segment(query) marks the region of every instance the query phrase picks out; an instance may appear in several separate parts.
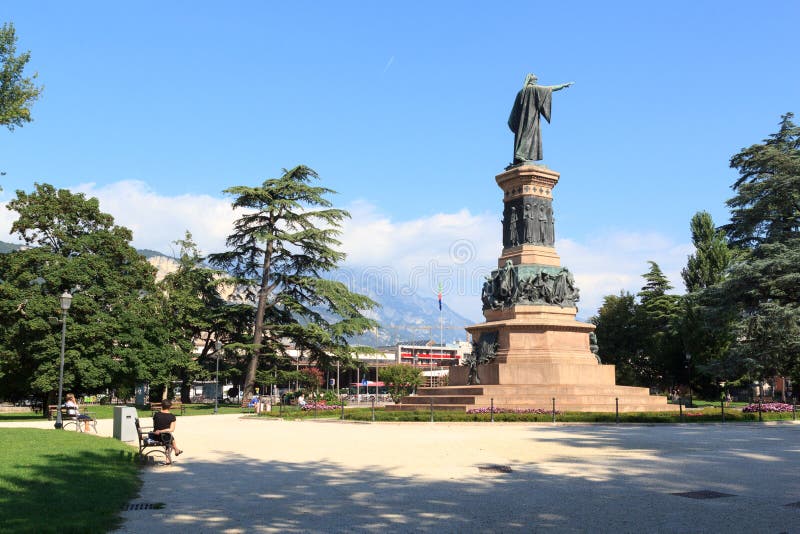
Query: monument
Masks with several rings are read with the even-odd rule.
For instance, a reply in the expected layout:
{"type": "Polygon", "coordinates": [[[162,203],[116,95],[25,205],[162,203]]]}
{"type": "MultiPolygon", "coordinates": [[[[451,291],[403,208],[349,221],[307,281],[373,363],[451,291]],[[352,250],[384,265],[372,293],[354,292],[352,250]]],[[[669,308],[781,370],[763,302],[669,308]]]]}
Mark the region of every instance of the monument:
{"type": "Polygon", "coordinates": [[[401,403],[388,409],[410,410],[433,406],[437,409],[461,410],[490,407],[510,409],[552,408],[553,398],[559,411],[614,411],[618,403],[620,411],[664,411],[673,409],[662,396],[652,396],[646,388],[615,385],[615,366],[602,364],[596,354],[595,325],[576,321],[579,292],[571,272],[561,265],[555,246],[555,219],[552,205],[554,189],[561,174],[536,163],[542,159],[541,128],[540,116],[550,121],[552,93],[571,86],[573,82],[552,86],[538,86],[536,76],[529,74],[513,105],[508,124],[515,136],[513,162],[494,179],[502,192],[503,207],[502,250],[497,267],[484,281],[481,297],[485,322],[466,328],[473,338],[473,352],[464,365],[450,368],[449,385],[444,387],[420,388],[417,395],[404,397],[401,403]]]}

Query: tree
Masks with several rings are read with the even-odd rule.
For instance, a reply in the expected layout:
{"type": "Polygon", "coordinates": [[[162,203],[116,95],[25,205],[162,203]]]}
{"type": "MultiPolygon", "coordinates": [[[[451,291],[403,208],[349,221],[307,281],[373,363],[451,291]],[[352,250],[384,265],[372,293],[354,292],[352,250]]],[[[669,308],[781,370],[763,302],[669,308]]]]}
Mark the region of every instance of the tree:
{"type": "Polygon", "coordinates": [[[681,327],[682,305],[680,296],[665,293],[673,288],[656,262],[648,261],[651,269],[642,276],[647,282],[638,294],[640,302],[636,310],[637,331],[642,347],[639,354],[641,371],[651,385],[659,384],[663,386],[673,381],[682,374],[684,351],[681,335],[681,327]]]}
{"type": "Polygon", "coordinates": [[[800,128],[793,123],[793,113],[782,115],[779,131],[761,143],[742,150],[731,159],[730,166],[738,170],[741,177],[731,186],[737,194],[726,203],[731,209],[731,222],[723,227],[732,245],[751,250],[764,243],[784,242],[800,237],[800,128]]]}
{"type": "Polygon", "coordinates": [[[83,392],[94,392],[121,385],[132,386],[135,379],[146,380],[158,374],[160,368],[174,356],[172,347],[163,342],[167,333],[162,316],[161,300],[155,290],[154,269],[130,246],[131,234],[128,229],[115,225],[111,216],[100,211],[98,201],[44,184],[36,184],[34,193],[29,194],[19,191],[7,207],[20,215],[11,228],[26,242],[27,247],[0,256],[0,396],[15,398],[28,395],[51,393],[57,388],[61,331],[49,323],[48,318],[61,316],[57,297],[66,290],[73,292],[72,306],[69,310],[64,375],[65,388],[83,392]]]}
{"type": "Polygon", "coordinates": [[[13,23],[5,23],[0,29],[0,125],[5,126],[10,130],[31,121],[30,107],[38,98],[42,90],[34,84],[36,73],[29,77],[24,76],[23,71],[30,58],[29,50],[16,56],[16,46],[17,38],[13,23]]]}
{"type": "Polygon", "coordinates": [[[619,296],[606,296],[598,316],[591,319],[595,325],[601,362],[615,364],[617,382],[626,385],[667,386],[682,374],[683,352],[680,333],[681,297],[665,293],[673,287],[655,262],[650,261],[650,270],[642,276],[646,283],[637,295],[639,302],[630,293],[621,292],[619,296]]]}
{"type": "Polygon", "coordinates": [[[793,113],[787,113],[781,117],[779,131],[763,141],[742,150],[731,159],[731,167],[737,169],[740,176],[733,185],[735,196],[726,203],[731,209],[731,222],[723,227],[731,243],[743,251],[731,267],[729,276],[714,288],[713,294],[719,307],[735,318],[735,334],[737,342],[732,345],[730,355],[736,370],[756,379],[763,380],[776,375],[789,375],[796,379],[800,378],[800,349],[798,338],[800,331],[800,128],[793,123],[793,113]]]}
{"type": "Polygon", "coordinates": [[[177,270],[166,275],[158,286],[165,299],[166,312],[165,317],[172,325],[171,329],[177,336],[173,343],[180,344],[187,349],[191,357],[187,363],[174,371],[181,380],[181,397],[184,402],[190,402],[189,387],[192,380],[213,378],[217,357],[221,355],[223,363],[227,358],[235,358],[243,346],[249,348],[252,342],[250,330],[252,323],[252,306],[226,300],[220,292],[233,285],[225,273],[207,266],[190,233],[186,232],[184,239],[175,242],[179,247],[179,265],[177,270]],[[218,354],[216,346],[217,340],[227,348],[218,354]],[[197,346],[200,354],[194,354],[197,346]]]}
{"type": "Polygon", "coordinates": [[[681,271],[687,292],[684,301],[683,338],[686,351],[693,356],[691,362],[699,372],[694,375],[695,389],[707,389],[715,387],[716,382],[720,380],[729,381],[737,377],[726,371],[725,358],[732,340],[731,317],[715,308],[709,298],[706,290],[722,282],[733,259],[733,252],[728,246],[724,231],[717,229],[710,214],[706,212],[697,212],[691,220],[690,227],[695,253],[688,257],[687,266],[681,271]]]}
{"type": "Polygon", "coordinates": [[[281,177],[267,180],[259,187],[239,186],[228,188],[225,192],[234,196],[233,207],[246,211],[235,223],[234,232],[227,239],[228,251],[208,256],[211,263],[224,269],[231,274],[248,301],[255,303],[255,316],[253,328],[253,348],[246,372],[244,393],[247,398],[253,393],[258,368],[262,358],[275,360],[286,352],[286,341],[290,340],[310,360],[327,367],[332,359],[348,361],[351,351],[347,339],[375,327],[376,323],[361,314],[377,305],[370,298],[349,291],[345,285],[325,278],[346,255],[336,250],[340,225],[349,215],[346,211],[334,208],[326,196],[335,192],[309,183],[319,178],[317,173],[308,167],[299,166],[284,172],[281,177]]]}
{"type": "Polygon", "coordinates": [[[389,393],[394,403],[399,403],[403,396],[409,395],[412,392],[424,382],[422,371],[418,368],[408,364],[397,364],[382,368],[380,372],[382,381],[387,384],[389,393]]]}
{"type": "Polygon", "coordinates": [[[687,263],[681,274],[685,284],[687,293],[694,293],[718,283],[722,281],[725,272],[732,260],[732,252],[727,243],[724,231],[715,228],[712,217],[709,213],[703,211],[695,214],[691,219],[690,227],[695,253],[689,256],[687,263]]]}
{"type": "Polygon", "coordinates": [[[608,295],[604,297],[602,305],[597,316],[592,318],[591,322],[597,326],[595,331],[598,341],[599,350],[598,355],[603,363],[615,365],[616,383],[623,385],[636,385],[641,372],[636,366],[637,361],[636,357],[639,346],[639,340],[636,329],[636,304],[634,295],[628,292],[620,291],[620,295],[608,295]]]}

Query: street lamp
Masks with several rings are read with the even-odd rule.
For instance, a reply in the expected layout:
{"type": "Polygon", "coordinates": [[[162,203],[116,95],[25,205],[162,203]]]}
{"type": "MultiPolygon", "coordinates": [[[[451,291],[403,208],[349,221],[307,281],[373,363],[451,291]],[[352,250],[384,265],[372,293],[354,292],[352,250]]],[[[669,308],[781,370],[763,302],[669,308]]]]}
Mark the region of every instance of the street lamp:
{"type": "Polygon", "coordinates": [[[55,427],[57,429],[62,429],[63,427],[61,406],[62,406],[63,381],[64,367],[65,345],[66,325],[67,311],[71,305],[72,295],[67,291],[65,291],[60,297],[60,306],[62,310],[62,318],[61,320],[62,326],[59,380],[57,413],[55,427]]]}
{"type": "Polygon", "coordinates": [[[223,345],[221,341],[217,340],[215,343],[216,369],[215,390],[214,414],[218,414],[218,401],[219,369],[219,353],[223,345]]]}
{"type": "Polygon", "coordinates": [[[687,407],[693,407],[692,400],[692,396],[691,373],[691,354],[687,353],[685,354],[686,361],[686,365],[688,372],[689,401],[687,407]]]}

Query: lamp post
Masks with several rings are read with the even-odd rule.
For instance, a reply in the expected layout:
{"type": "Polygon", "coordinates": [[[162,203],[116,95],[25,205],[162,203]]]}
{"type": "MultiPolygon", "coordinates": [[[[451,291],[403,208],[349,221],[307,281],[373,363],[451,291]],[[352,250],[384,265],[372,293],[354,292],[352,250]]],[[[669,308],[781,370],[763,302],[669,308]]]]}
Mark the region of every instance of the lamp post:
{"type": "Polygon", "coordinates": [[[60,306],[62,310],[62,320],[61,318],[62,327],[60,357],[59,383],[58,394],[58,403],[57,407],[55,429],[63,429],[62,413],[61,409],[62,403],[64,365],[65,347],[66,324],[67,312],[71,305],[72,295],[67,291],[65,291],[60,297],[60,306]]]}
{"type": "Polygon", "coordinates": [[[686,361],[686,365],[688,372],[689,401],[687,407],[692,407],[692,396],[691,373],[691,354],[687,353],[685,354],[686,361]]]}
{"type": "Polygon", "coordinates": [[[216,339],[215,345],[216,367],[215,390],[214,409],[213,413],[216,414],[218,413],[218,403],[219,369],[219,353],[222,347],[222,342],[216,339]]]}

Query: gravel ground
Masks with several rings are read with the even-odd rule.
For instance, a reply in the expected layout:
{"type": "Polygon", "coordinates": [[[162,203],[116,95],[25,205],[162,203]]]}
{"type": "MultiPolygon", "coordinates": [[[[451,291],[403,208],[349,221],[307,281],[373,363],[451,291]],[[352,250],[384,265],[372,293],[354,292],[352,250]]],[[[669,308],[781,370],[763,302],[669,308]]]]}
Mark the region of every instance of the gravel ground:
{"type": "MultiPolygon", "coordinates": [[[[736,424],[638,425],[415,423],[353,423],[321,420],[287,421],[220,415],[179,417],[176,438],[185,452],[172,466],[156,465],[143,468],[144,490],[133,503],[164,503],[164,508],[127,511],[121,533],[182,532],[539,532],[737,532],[760,533],[800,532],[800,425],[792,423],[736,424]],[[691,498],[674,494],[705,491],[691,498]]],[[[104,420],[97,425],[100,435],[112,435],[112,421],[104,420]]],[[[8,424],[2,426],[53,426],[49,423],[8,424]]]]}

